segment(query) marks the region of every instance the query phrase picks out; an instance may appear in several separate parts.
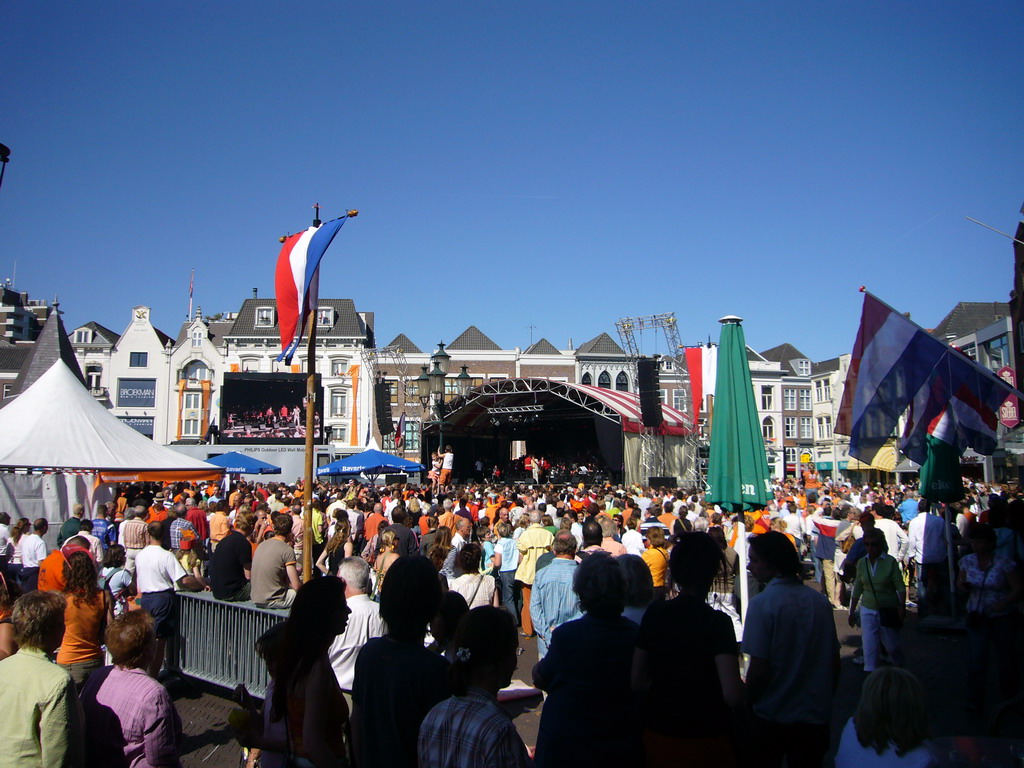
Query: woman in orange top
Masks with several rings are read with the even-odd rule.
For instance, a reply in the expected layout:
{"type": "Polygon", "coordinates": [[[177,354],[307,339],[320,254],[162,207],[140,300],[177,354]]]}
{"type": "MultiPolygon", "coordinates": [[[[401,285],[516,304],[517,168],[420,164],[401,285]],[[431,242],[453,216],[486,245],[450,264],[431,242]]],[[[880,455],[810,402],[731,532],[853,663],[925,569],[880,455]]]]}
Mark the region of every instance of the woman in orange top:
{"type": "Polygon", "coordinates": [[[667,547],[664,529],[660,527],[651,527],[647,532],[647,537],[650,547],[644,551],[642,558],[649,568],[651,572],[654,588],[655,600],[663,600],[666,595],[666,576],[669,560],[669,552],[667,547]]]}
{"type": "Polygon", "coordinates": [[[90,555],[84,550],[69,552],[67,558],[69,574],[64,590],[67,603],[65,614],[65,633],[56,658],[57,663],[67,669],[79,690],[91,672],[103,665],[103,651],[101,647],[106,624],[113,620],[113,599],[108,589],[98,589],[96,567],[90,555]]]}

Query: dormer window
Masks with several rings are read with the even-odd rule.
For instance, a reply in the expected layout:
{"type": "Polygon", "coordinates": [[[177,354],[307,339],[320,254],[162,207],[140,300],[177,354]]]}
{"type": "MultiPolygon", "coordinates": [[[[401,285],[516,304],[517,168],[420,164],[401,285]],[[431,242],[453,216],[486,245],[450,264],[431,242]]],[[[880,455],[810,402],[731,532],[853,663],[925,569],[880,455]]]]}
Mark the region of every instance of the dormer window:
{"type": "Polygon", "coordinates": [[[273,307],[259,307],[256,309],[255,322],[255,327],[270,328],[274,326],[275,322],[275,311],[273,307]]]}
{"type": "Polygon", "coordinates": [[[805,359],[801,359],[796,361],[796,366],[798,375],[803,376],[810,376],[811,372],[811,362],[805,359]]]}
{"type": "Polygon", "coordinates": [[[79,344],[89,344],[92,340],[92,331],[88,329],[79,329],[75,331],[74,338],[74,343],[79,344]]]}
{"type": "Polygon", "coordinates": [[[319,308],[317,312],[317,326],[321,328],[329,328],[334,326],[334,309],[329,307],[324,308],[319,308]]]}
{"type": "Polygon", "coordinates": [[[194,328],[191,333],[191,343],[192,347],[198,347],[202,346],[203,341],[205,334],[202,328],[194,328]]]}

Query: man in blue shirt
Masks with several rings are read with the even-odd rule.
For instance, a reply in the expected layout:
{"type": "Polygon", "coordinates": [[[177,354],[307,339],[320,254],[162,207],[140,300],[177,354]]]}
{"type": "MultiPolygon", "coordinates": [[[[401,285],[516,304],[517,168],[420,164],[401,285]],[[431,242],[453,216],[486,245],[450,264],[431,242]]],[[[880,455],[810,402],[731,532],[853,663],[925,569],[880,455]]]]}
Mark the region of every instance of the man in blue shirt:
{"type": "Polygon", "coordinates": [[[537,636],[538,657],[543,658],[547,651],[553,631],[563,623],[580,618],[582,614],[577,597],[573,589],[573,581],[577,565],[575,558],[577,543],[574,535],[568,530],[561,530],[555,536],[552,545],[554,559],[546,566],[537,570],[530,600],[530,612],[537,636]]]}
{"type": "Polygon", "coordinates": [[[903,523],[905,526],[919,514],[919,501],[917,497],[917,493],[913,491],[908,491],[905,499],[897,508],[903,523]]]}

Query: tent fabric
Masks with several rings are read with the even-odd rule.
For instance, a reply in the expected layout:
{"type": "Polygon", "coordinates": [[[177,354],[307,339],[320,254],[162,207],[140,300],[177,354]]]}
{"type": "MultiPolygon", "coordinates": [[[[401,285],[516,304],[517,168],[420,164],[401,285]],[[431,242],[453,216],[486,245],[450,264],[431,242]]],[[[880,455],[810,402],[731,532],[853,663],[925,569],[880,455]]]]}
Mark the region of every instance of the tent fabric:
{"type": "Polygon", "coordinates": [[[281,467],[276,466],[239,452],[230,452],[207,459],[207,463],[223,468],[228,474],[281,474],[281,467]]]}
{"type": "Polygon", "coordinates": [[[205,462],[185,456],[150,440],[115,417],[94,398],[62,361],[58,360],[31,386],[0,412],[0,468],[11,469],[73,470],[100,471],[102,481],[119,481],[145,475],[161,479],[217,479],[223,475],[223,470],[205,462]]]}
{"type": "Polygon", "coordinates": [[[316,468],[316,476],[364,473],[368,475],[374,475],[386,472],[418,472],[423,470],[423,465],[381,451],[370,449],[316,468]]]}
{"type": "MultiPolygon", "coordinates": [[[[642,427],[642,417],[639,397],[636,393],[606,389],[590,385],[574,384],[572,386],[598,400],[618,412],[621,418],[624,432],[640,432],[642,427]]],[[[682,434],[688,431],[691,423],[690,418],[679,411],[662,403],[663,425],[663,433],[668,434],[682,434]]]]}

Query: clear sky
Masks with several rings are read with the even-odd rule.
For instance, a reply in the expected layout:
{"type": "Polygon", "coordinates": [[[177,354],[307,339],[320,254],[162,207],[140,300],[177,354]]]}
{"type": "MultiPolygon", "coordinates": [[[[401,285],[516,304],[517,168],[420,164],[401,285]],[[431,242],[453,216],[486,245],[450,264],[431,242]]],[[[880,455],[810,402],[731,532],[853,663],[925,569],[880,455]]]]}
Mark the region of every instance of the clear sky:
{"type": "MultiPolygon", "coordinates": [[[[187,312],[189,271],[196,268],[195,300],[207,314],[236,310],[255,288],[270,296],[280,236],[308,226],[314,201],[323,204],[325,221],[350,207],[362,212],[341,231],[322,263],[321,297],[353,297],[358,309],[376,312],[379,344],[404,331],[424,349],[475,324],[503,347],[524,346],[543,336],[561,348],[613,329],[619,317],[675,311],[684,344],[718,337],[720,315],[742,315],[749,345],[761,350],[788,341],[816,360],[851,351],[859,317],[861,284],[928,327],[959,301],[1007,301],[1012,279],[1011,241],[963,219],[968,215],[1012,233],[1024,198],[1024,101],[1020,37],[1024,7],[1019,1],[951,2],[416,2],[342,3],[258,2],[33,3],[13,0],[5,5],[0,61],[0,140],[13,151],[0,194],[0,273],[37,299],[59,295],[69,329],[90,319],[123,331],[133,305],[150,305],[156,325],[174,335],[187,312]]],[[[641,340],[646,353],[667,351],[650,333],[641,340]]]]}

